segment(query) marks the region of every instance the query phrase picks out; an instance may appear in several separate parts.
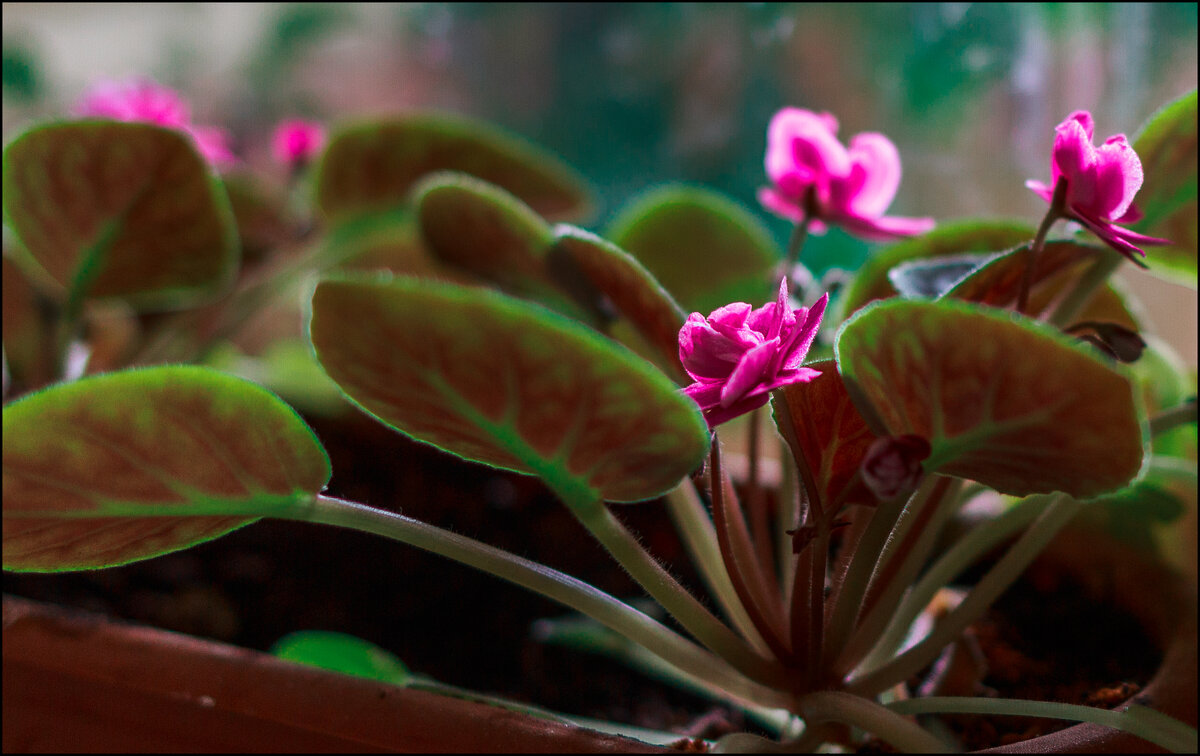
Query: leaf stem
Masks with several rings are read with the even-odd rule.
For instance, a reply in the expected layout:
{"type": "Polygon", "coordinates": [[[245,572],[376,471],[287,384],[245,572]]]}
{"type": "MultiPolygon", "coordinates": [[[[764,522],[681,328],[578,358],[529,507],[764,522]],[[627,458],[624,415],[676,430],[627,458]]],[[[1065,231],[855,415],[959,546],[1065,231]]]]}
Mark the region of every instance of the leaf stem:
{"type": "Polygon", "coordinates": [[[634,608],[578,579],[502,550],[413,519],[353,502],[322,495],[315,498],[309,506],[288,516],[294,520],[338,526],[387,537],[440,555],[490,573],[542,595],[590,617],[650,651],[684,672],[760,705],[776,708],[792,708],[794,703],[786,693],[748,679],[724,661],[634,608]]]}
{"type": "Polygon", "coordinates": [[[770,650],[747,613],[735,589],[722,559],[714,526],[693,482],[688,478],[666,495],[666,506],[693,564],[706,584],[710,593],[721,607],[726,617],[759,654],[766,656],[770,654],[770,650]]]}
{"type": "Polygon", "coordinates": [[[930,567],[901,602],[885,631],[872,650],[859,665],[869,670],[876,667],[898,650],[914,620],[934,598],[938,591],[990,550],[1033,521],[1045,506],[1047,497],[1036,496],[1027,498],[994,519],[990,519],[974,528],[959,540],[930,567]]]}
{"type": "Polygon", "coordinates": [[[845,689],[860,695],[874,696],[911,676],[929,663],[972,622],[982,616],[999,595],[1015,582],[1033,560],[1065,525],[1086,505],[1067,496],[1056,496],[1053,502],[971,591],[957,608],[948,614],[927,637],[885,665],[850,680],[845,689]]]}
{"type": "Polygon", "coordinates": [[[846,723],[882,739],[903,752],[920,753],[947,753],[952,751],[946,744],[915,723],[885,706],[863,697],[840,691],[819,691],[803,696],[800,701],[801,713],[809,726],[815,723],[830,721],[846,723]]]}
{"type": "Polygon", "coordinates": [[[923,697],[885,704],[893,712],[910,715],[944,713],[1039,717],[1092,723],[1132,734],[1174,753],[1195,753],[1197,748],[1197,730],[1184,723],[1148,708],[1135,704],[1123,711],[1113,711],[1095,707],[1054,702],[1033,701],[1016,699],[993,699],[974,697],[923,697]]]}

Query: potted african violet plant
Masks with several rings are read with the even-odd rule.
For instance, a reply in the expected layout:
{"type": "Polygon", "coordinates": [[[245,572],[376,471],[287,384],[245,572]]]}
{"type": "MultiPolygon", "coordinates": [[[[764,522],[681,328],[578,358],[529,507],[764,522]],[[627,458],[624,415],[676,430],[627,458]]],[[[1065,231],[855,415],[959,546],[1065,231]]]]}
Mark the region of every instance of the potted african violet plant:
{"type": "MultiPolygon", "coordinates": [[[[339,129],[315,165],[312,219],[289,239],[292,257],[237,276],[239,224],[225,187],[201,156],[213,136],[160,107],[148,86],[115,95],[144,106],[31,129],[4,150],[4,204],[16,260],[57,306],[48,339],[27,337],[8,359],[24,395],[4,406],[4,569],[19,571],[95,570],[186,548],[268,517],[360,530],[452,558],[544,595],[586,616],[591,630],[619,640],[619,657],[749,713],[772,737],[735,733],[716,742],[719,750],[858,748],[868,736],[914,752],[957,748],[933,714],[1034,715],[1090,723],[1172,751],[1196,749],[1188,712],[1124,702],[1116,711],[1066,703],[928,694],[909,683],[938,660],[1075,517],[1195,493],[1195,398],[1186,378],[1139,335],[1139,323],[1107,280],[1123,261],[1195,275],[1195,92],[1155,115],[1132,145],[1120,135],[1095,148],[1091,115],[1074,112],[1056,130],[1049,184],[1029,183],[1050,207],[1037,230],[1018,222],[935,222],[884,215],[900,186],[900,155],[882,134],[860,134],[843,147],[833,116],[787,107],[769,125],[762,206],[796,223],[786,256],[777,256],[749,212],[705,190],[677,186],[646,195],[623,212],[603,236],[557,221],[581,217],[588,194],[572,171],[538,150],[481,125],[427,114],[339,129]],[[388,510],[323,494],[331,473],[323,445],[294,410],[267,389],[206,366],[166,364],[198,360],[279,292],[313,276],[306,334],[319,367],[354,406],[383,424],[465,459],[539,477],[673,623],[549,567],[388,510]],[[609,507],[662,497],[709,592],[708,602],[688,592],[609,507]],[[872,240],[894,240],[833,299],[800,263],[804,239],[831,224],[872,240]],[[95,376],[87,329],[97,304],[115,299],[138,311],[178,310],[152,320],[95,376]],[[772,420],[782,442],[778,480],[767,490],[761,427],[772,420]],[[953,601],[940,590],[990,553],[990,568],[953,601]],[[736,486],[721,436],[743,432],[750,438],[736,486]],[[998,505],[966,531],[953,528],[958,514],[984,500],[998,505]],[[1059,219],[1081,225],[1083,235],[1049,238],[1059,219]]],[[[1194,615],[1194,583],[1172,608],[1194,615]]],[[[299,155],[316,139],[283,140],[299,155]]]]}

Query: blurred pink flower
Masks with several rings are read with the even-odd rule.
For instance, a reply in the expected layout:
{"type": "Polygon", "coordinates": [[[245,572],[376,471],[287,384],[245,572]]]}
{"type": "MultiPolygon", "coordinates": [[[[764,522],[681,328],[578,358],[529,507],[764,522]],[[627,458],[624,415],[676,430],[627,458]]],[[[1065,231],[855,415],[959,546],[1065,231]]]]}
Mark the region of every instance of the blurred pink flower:
{"type": "Polygon", "coordinates": [[[1133,254],[1146,255],[1134,242],[1147,245],[1167,244],[1171,241],[1147,236],[1119,227],[1114,224],[1135,222],[1141,218],[1141,214],[1132,201],[1143,182],[1143,169],[1139,158],[1123,133],[1109,137],[1099,148],[1093,147],[1094,121],[1089,111],[1078,110],[1057,126],[1052,155],[1052,180],[1050,186],[1034,180],[1027,181],[1025,185],[1048,202],[1053,202],[1054,190],[1060,180],[1066,182],[1064,215],[1081,223],[1107,244],[1136,263],[1142,264],[1133,254]]]}
{"type": "Polygon", "coordinates": [[[766,404],[771,390],[793,383],[811,381],[820,372],[800,366],[814,339],[829,297],[825,294],[810,308],[790,309],[786,277],[781,281],[777,300],[757,309],[746,303],[738,302],[716,309],[707,318],[692,312],[679,333],[679,356],[685,370],[695,382],[682,390],[700,405],[710,428],[766,404]]]}
{"type": "Polygon", "coordinates": [[[288,166],[302,165],[311,161],[321,150],[325,144],[326,134],[324,126],[320,123],[298,119],[290,119],[282,122],[276,127],[272,139],[272,154],[278,162],[288,166]]]}
{"type": "Polygon", "coordinates": [[[933,228],[936,222],[931,218],[883,217],[897,192],[901,177],[901,166],[897,149],[886,136],[876,133],[861,133],[852,138],[848,151],[837,139],[838,122],[830,113],[819,114],[799,108],[784,108],[775,114],[768,127],[765,169],[772,186],[760,188],[758,199],[767,210],[795,222],[800,222],[808,212],[813,213],[809,228],[816,233],[824,233],[827,223],[838,225],[853,234],[869,240],[887,240],[923,233],[933,228]]]}
{"type": "Polygon", "coordinates": [[[89,88],[81,97],[72,111],[77,116],[149,123],[182,131],[190,135],[201,155],[212,165],[221,166],[232,164],[236,160],[228,146],[229,136],[222,128],[192,125],[189,105],[178,93],[147,78],[136,78],[123,81],[101,81],[89,88]]]}

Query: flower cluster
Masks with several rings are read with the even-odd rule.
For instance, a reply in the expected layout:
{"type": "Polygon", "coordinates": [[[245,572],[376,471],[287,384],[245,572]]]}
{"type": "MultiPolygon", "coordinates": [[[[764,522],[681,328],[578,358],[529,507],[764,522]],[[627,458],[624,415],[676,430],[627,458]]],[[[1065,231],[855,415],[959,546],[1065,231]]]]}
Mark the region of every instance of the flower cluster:
{"type": "Polygon", "coordinates": [[[178,93],[147,78],[137,78],[123,81],[101,81],[87,90],[73,109],[76,116],[106,118],[121,121],[145,122],[179,130],[191,136],[201,155],[210,163],[221,168],[235,163],[235,157],[229,147],[229,135],[221,128],[192,124],[189,104],[178,93]]]}
{"type": "Polygon", "coordinates": [[[758,199],[770,211],[795,223],[808,219],[811,231],[823,233],[826,223],[838,225],[851,233],[870,240],[886,240],[927,232],[935,225],[932,218],[910,218],[883,216],[896,194],[901,179],[901,166],[897,149],[887,137],[878,133],[862,133],[854,136],[848,149],[837,140],[838,121],[828,113],[819,114],[799,108],[784,108],[773,117],[768,128],[765,167],[771,186],[760,189],[758,199]]]}

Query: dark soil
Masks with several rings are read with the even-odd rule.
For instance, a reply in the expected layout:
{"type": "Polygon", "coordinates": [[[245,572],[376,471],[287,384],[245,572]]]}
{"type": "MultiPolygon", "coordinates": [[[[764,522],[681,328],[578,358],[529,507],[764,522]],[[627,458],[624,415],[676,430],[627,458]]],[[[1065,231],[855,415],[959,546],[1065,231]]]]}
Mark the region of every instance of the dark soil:
{"type": "MultiPolygon", "coordinates": [[[[263,650],[288,633],[307,628],[349,633],[391,650],[414,671],[450,684],[533,703],[553,710],[709,738],[746,727],[739,714],[645,678],[615,662],[576,650],[542,645],[529,638],[533,621],[565,614],[561,606],[457,563],[377,537],[326,527],[266,520],[190,550],[131,565],[86,573],[41,575],[4,573],[4,591],[263,650]]],[[[642,594],[552,495],[534,479],[470,464],[409,440],[364,418],[310,421],[333,459],[332,495],[400,512],[556,567],[619,597],[642,594]]],[[[987,673],[975,682],[1001,696],[1111,705],[1149,680],[1160,658],[1133,620],[1091,603],[1055,576],[1034,576],[1042,591],[1012,590],[972,632],[986,661],[987,673]],[[1130,657],[1114,653],[1113,638],[1125,641],[1119,648],[1139,650],[1130,657]]],[[[662,505],[646,503],[616,507],[616,512],[687,586],[698,584],[662,505]]],[[[947,718],[971,749],[1048,732],[1067,723],[1001,718],[947,718]]]]}

